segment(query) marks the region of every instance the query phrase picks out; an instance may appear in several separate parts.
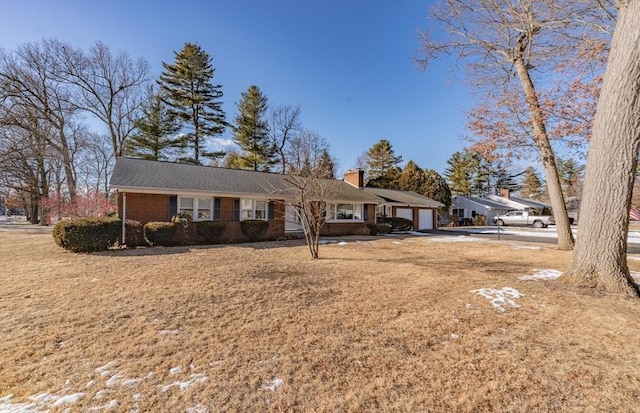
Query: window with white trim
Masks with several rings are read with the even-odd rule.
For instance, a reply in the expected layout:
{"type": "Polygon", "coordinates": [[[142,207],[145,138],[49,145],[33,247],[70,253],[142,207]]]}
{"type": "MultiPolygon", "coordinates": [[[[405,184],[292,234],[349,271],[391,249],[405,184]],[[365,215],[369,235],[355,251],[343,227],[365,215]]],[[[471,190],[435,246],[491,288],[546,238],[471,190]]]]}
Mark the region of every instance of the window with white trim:
{"type": "Polygon", "coordinates": [[[327,220],[339,220],[343,221],[356,220],[362,220],[362,216],[363,204],[340,204],[327,204],[327,220]]]}
{"type": "Polygon", "coordinates": [[[213,220],[213,198],[205,197],[204,198],[198,197],[178,197],[178,212],[190,215],[194,221],[200,221],[213,220]]]}
{"type": "Polygon", "coordinates": [[[268,220],[267,209],[268,205],[267,201],[251,199],[240,199],[240,220],[249,220],[253,219],[260,220],[268,220]]]}

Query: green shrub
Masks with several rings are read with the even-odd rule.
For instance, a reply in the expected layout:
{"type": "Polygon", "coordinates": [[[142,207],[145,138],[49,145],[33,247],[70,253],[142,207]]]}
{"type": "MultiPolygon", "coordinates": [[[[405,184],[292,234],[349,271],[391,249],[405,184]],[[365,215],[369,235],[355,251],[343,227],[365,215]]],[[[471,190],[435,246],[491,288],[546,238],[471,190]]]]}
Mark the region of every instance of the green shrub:
{"type": "Polygon", "coordinates": [[[172,222],[150,222],[144,225],[144,239],[151,245],[172,246],[177,244],[175,237],[177,230],[177,224],[172,222]]]}
{"type": "Polygon", "coordinates": [[[264,239],[269,226],[268,221],[258,220],[245,220],[240,222],[240,226],[242,234],[250,241],[256,241],[264,239]]]}
{"type": "Polygon", "coordinates": [[[479,214],[474,217],[474,225],[477,226],[485,226],[487,217],[485,215],[479,214]]]}
{"type": "Polygon", "coordinates": [[[413,229],[413,221],[405,218],[395,217],[391,217],[389,218],[384,218],[382,223],[386,224],[390,226],[390,232],[407,231],[413,229]]]}
{"type": "Polygon", "coordinates": [[[366,226],[368,227],[370,231],[370,235],[386,234],[390,232],[391,230],[391,226],[386,224],[380,223],[371,223],[366,226]]]}
{"type": "Polygon", "coordinates": [[[203,242],[214,242],[220,238],[223,234],[225,230],[226,226],[224,222],[218,221],[199,221],[195,223],[196,232],[199,238],[203,242]]]}
{"type": "Polygon", "coordinates": [[[105,218],[86,218],[64,221],[62,221],[55,225],[52,234],[57,245],[68,250],[75,252],[89,252],[104,251],[115,244],[121,234],[121,221],[117,219],[107,217],[105,218]]]}

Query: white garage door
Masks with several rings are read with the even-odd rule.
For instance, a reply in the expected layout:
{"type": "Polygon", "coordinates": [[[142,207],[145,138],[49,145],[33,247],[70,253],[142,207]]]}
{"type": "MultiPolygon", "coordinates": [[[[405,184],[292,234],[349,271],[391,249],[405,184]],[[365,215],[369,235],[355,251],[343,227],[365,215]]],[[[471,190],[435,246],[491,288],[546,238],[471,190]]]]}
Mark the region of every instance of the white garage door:
{"type": "Polygon", "coordinates": [[[410,220],[413,221],[413,209],[401,208],[397,208],[396,211],[396,217],[405,218],[410,220]]]}
{"type": "Polygon", "coordinates": [[[433,229],[433,210],[427,209],[423,209],[419,210],[419,228],[420,230],[427,229],[433,229]]]}

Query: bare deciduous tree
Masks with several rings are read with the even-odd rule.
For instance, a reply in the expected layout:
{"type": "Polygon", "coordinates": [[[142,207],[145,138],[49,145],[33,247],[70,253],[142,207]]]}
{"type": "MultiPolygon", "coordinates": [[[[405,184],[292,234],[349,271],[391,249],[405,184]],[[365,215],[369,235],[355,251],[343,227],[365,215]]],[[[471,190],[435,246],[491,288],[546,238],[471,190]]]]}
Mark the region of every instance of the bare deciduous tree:
{"type": "Polygon", "coordinates": [[[287,148],[292,138],[301,131],[301,125],[300,118],[302,110],[300,105],[294,106],[284,105],[280,105],[271,109],[270,113],[269,128],[270,139],[279,162],[280,166],[280,173],[283,174],[287,173],[287,148]]]}
{"type": "Polygon", "coordinates": [[[628,227],[633,185],[637,168],[637,156],[640,145],[640,25],[640,1],[636,0],[619,1],[619,16],[614,35],[607,68],[597,109],[587,163],[580,223],[580,233],[571,266],[561,279],[578,285],[623,293],[633,296],[640,296],[640,290],[630,276],[626,258],[628,227]]]}
{"type": "Polygon", "coordinates": [[[572,59],[581,49],[578,45],[588,30],[597,27],[601,32],[609,16],[603,10],[602,1],[538,0],[497,1],[493,0],[441,0],[431,12],[430,17],[444,28],[448,36],[441,40],[437,40],[427,34],[422,35],[424,57],[418,61],[424,68],[430,59],[442,54],[454,54],[467,64],[468,72],[476,81],[476,85],[500,93],[500,88],[507,91],[520,90],[526,104],[530,133],[541,159],[556,220],[558,235],[558,248],[571,249],[574,243],[555,161],[555,156],[547,130],[546,118],[536,84],[536,76],[555,69],[564,62],[572,59]]]}

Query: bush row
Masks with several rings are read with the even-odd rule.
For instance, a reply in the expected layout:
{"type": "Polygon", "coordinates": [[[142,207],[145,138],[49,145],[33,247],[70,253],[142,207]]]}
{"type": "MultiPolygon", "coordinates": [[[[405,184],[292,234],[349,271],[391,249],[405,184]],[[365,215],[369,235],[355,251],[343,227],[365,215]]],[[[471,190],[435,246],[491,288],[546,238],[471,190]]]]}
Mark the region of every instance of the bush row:
{"type": "MultiPolygon", "coordinates": [[[[224,222],[216,221],[205,221],[193,222],[177,215],[169,222],[150,222],[144,225],[137,221],[129,220],[125,221],[125,244],[129,247],[152,245],[169,246],[195,244],[211,244],[220,241],[225,232],[227,226],[224,222]]],[[[112,217],[96,218],[79,219],[59,222],[53,229],[53,236],[57,245],[74,252],[90,252],[103,251],[121,243],[122,220],[112,217]]],[[[266,239],[269,223],[261,220],[240,221],[239,228],[242,236],[249,241],[260,241],[266,239]]],[[[236,237],[241,238],[239,232],[236,237]]]]}

